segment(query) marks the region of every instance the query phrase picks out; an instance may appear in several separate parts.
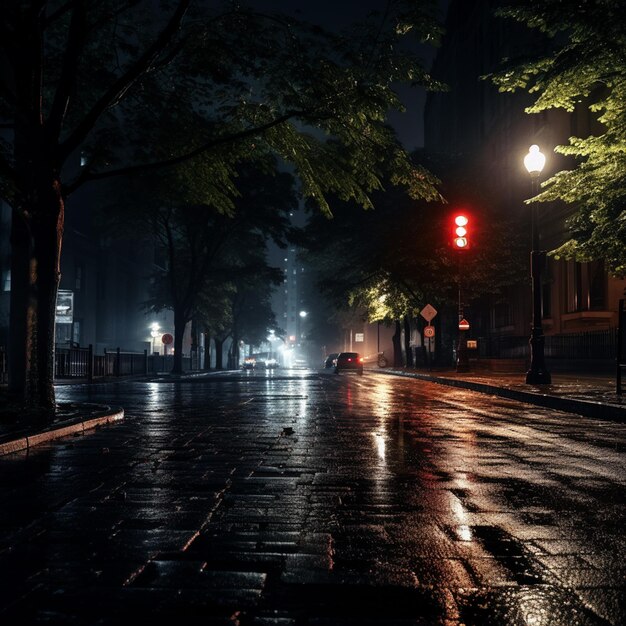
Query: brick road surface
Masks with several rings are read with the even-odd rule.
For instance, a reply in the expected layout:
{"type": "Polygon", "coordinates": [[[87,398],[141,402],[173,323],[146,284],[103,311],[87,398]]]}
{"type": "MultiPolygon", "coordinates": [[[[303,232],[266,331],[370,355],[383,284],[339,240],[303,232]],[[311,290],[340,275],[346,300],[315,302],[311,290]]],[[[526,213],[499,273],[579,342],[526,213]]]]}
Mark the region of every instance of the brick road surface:
{"type": "Polygon", "coordinates": [[[626,623],[624,600],[624,458],[626,427],[415,380],[375,376],[325,375],[303,371],[286,375],[282,372],[227,374],[200,381],[172,383],[135,382],[59,389],[60,400],[102,401],[124,406],[127,417],[122,423],[0,459],[0,621],[4,624],[108,624],[160,618],[180,624],[284,626],[369,625],[614,625],[626,623]]]}

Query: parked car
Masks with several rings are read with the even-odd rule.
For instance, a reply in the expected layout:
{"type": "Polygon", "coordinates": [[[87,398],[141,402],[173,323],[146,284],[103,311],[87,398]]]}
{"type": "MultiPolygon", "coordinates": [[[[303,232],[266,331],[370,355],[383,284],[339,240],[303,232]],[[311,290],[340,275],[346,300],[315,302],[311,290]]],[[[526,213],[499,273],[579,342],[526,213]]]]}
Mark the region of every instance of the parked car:
{"type": "Polygon", "coordinates": [[[278,368],[279,365],[277,359],[273,358],[269,358],[264,361],[264,365],[266,369],[273,369],[278,368]]]}
{"type": "Polygon", "coordinates": [[[255,369],[256,365],[256,359],[252,357],[247,357],[246,359],[245,357],[242,367],[244,369],[255,369]]]}
{"type": "Polygon", "coordinates": [[[338,353],[332,353],[328,355],[327,355],[324,362],[324,367],[326,368],[330,368],[334,366],[335,359],[338,357],[338,353]]]}
{"type": "Polygon", "coordinates": [[[363,358],[359,353],[353,352],[343,352],[338,354],[335,363],[334,370],[335,374],[339,374],[340,371],[356,371],[359,375],[363,375],[363,358]]]}

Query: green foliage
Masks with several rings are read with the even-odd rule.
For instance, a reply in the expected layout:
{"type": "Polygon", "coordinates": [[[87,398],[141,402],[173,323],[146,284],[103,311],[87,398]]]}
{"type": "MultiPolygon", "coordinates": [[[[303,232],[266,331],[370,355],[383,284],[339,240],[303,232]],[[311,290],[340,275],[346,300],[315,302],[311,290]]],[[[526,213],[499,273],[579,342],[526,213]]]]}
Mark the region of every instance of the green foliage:
{"type": "MultiPolygon", "coordinates": [[[[577,107],[586,107],[599,123],[596,131],[589,137],[570,137],[568,145],[558,146],[555,150],[576,160],[574,169],[560,172],[545,183],[537,201],[563,201],[575,207],[577,211],[568,222],[571,238],[555,252],[555,256],[581,260],[603,259],[609,271],[618,276],[626,275],[626,8],[624,0],[587,0],[583,2],[564,2],[560,0],[533,0],[500,11],[501,15],[512,18],[540,31],[548,39],[542,55],[511,66],[492,78],[502,91],[527,90],[538,95],[534,104],[527,109],[527,113],[537,113],[547,109],[560,108],[572,112],[577,107]]],[[[541,47],[533,46],[533,54],[541,47]]]]}
{"type": "MultiPolygon", "coordinates": [[[[174,254],[177,263],[192,262],[204,239],[192,231],[196,218],[185,206],[207,207],[224,216],[237,214],[239,164],[255,161],[257,167],[267,165],[269,154],[290,165],[301,182],[302,194],[328,213],[328,194],[371,206],[370,194],[381,187],[386,164],[393,164],[396,182],[405,186],[415,197],[438,198],[434,178],[412,163],[385,122],[390,111],[401,107],[395,88],[403,83],[438,88],[415,55],[401,49],[405,36],[436,42],[435,1],[389,0],[384,11],[340,34],[276,13],[263,13],[232,2],[193,2],[189,0],[49,0],[35,4],[15,1],[4,3],[0,31],[0,195],[26,225],[15,245],[37,254],[46,247],[31,238],[57,242],[54,261],[42,264],[54,268],[60,255],[63,226],[63,205],[68,196],[86,182],[189,164],[158,185],[163,197],[151,206],[167,210],[159,215],[170,246],[187,235],[195,239],[188,258],[174,254]]],[[[16,319],[42,320],[53,310],[59,274],[38,272],[33,260],[14,254],[12,308],[16,319]]],[[[32,380],[52,399],[53,325],[10,330],[20,347],[13,351],[11,381],[32,380]],[[16,370],[28,369],[26,378],[16,370]]],[[[172,295],[186,314],[191,308],[188,286],[201,278],[179,273],[172,295]]]]}

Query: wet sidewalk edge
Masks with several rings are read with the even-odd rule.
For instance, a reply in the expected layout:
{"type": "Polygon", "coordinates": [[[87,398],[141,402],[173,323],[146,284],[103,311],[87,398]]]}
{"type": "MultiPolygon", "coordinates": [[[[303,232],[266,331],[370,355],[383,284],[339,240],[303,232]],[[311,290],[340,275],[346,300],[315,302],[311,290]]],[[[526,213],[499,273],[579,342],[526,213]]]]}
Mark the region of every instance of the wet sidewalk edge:
{"type": "Polygon", "coordinates": [[[33,429],[5,436],[0,441],[0,456],[19,452],[28,451],[34,446],[71,435],[81,435],[91,429],[124,419],[124,410],[119,407],[112,407],[103,405],[88,417],[75,417],[52,424],[40,430],[33,429]]]}
{"type": "Polygon", "coordinates": [[[586,417],[626,423],[626,408],[602,402],[589,401],[559,396],[546,393],[528,392],[520,390],[462,379],[390,369],[380,369],[377,373],[387,375],[408,377],[438,384],[461,388],[536,405],[546,408],[573,413],[586,417]]]}

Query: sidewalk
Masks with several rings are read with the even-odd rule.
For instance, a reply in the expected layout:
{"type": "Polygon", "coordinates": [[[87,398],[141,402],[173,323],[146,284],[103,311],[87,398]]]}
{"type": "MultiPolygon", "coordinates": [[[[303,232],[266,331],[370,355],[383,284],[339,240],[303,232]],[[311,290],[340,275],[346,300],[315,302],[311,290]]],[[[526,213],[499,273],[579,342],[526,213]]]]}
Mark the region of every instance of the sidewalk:
{"type": "MultiPolygon", "coordinates": [[[[461,388],[536,405],[556,410],[575,413],[583,416],[626,423],[626,395],[617,396],[614,376],[606,375],[571,373],[552,373],[552,385],[536,386],[525,384],[525,373],[505,373],[481,371],[460,374],[453,370],[435,370],[431,372],[388,368],[380,369],[375,367],[366,369],[367,373],[408,377],[433,383],[461,388]]],[[[62,404],[54,422],[38,428],[31,424],[9,423],[0,423],[0,456],[28,449],[35,445],[72,434],[81,434],[85,431],[124,418],[123,408],[102,405],[76,404],[62,404]]],[[[195,380],[227,373],[227,371],[190,373],[179,376],[177,380],[195,380]]],[[[172,382],[172,377],[164,375],[150,378],[151,382],[172,382]]],[[[73,384],[81,384],[79,380],[73,384]]]]}
{"type": "Polygon", "coordinates": [[[123,419],[125,411],[121,408],[98,404],[80,403],[64,403],[58,405],[58,410],[54,420],[50,423],[46,423],[39,426],[27,420],[20,420],[8,422],[0,422],[0,456],[16,452],[27,451],[32,447],[48,441],[71,435],[79,435],[90,429],[123,419]]]}
{"type": "Polygon", "coordinates": [[[369,370],[383,374],[409,377],[444,385],[462,388],[537,405],[547,408],[575,413],[592,418],[626,422],[626,394],[617,395],[615,376],[583,373],[551,373],[552,385],[530,385],[525,383],[525,372],[511,373],[491,372],[482,370],[474,372],[458,373],[454,370],[434,370],[430,372],[401,369],[386,368],[369,370]]]}

